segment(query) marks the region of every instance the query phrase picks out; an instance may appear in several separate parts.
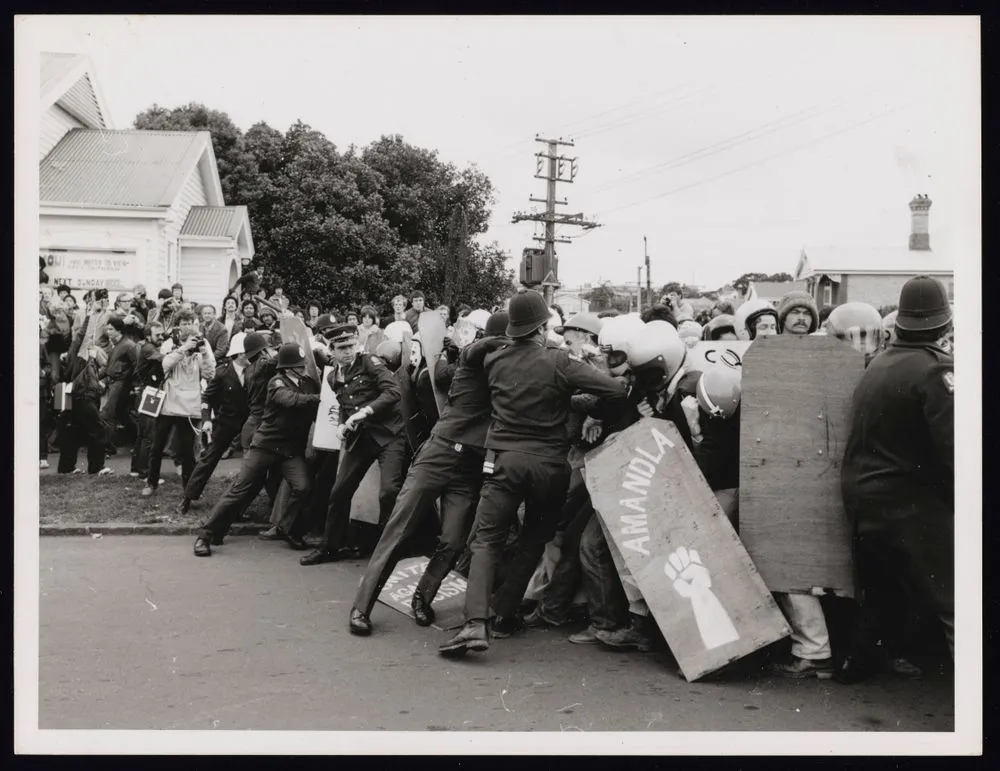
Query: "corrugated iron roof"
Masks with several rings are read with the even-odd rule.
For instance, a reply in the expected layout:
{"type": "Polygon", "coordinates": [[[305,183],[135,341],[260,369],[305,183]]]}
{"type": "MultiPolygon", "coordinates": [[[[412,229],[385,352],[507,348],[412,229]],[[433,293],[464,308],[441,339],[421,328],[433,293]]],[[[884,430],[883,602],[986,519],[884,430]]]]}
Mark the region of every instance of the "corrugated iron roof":
{"type": "Polygon", "coordinates": [[[42,95],[57,82],[64,77],[84,60],[83,56],[79,54],[42,52],[40,56],[41,60],[40,67],[40,88],[42,95]]]}
{"type": "Polygon", "coordinates": [[[825,247],[812,247],[805,250],[808,268],[800,278],[819,273],[878,273],[882,272],[897,273],[952,272],[954,267],[949,255],[940,251],[921,251],[890,247],[849,248],[825,247]]]}
{"type": "Polygon", "coordinates": [[[184,132],[132,130],[112,131],[72,129],[40,163],[40,200],[44,203],[68,203],[119,206],[152,207],[170,206],[180,189],[180,184],[205,150],[208,140],[208,132],[184,132]]]}
{"type": "Polygon", "coordinates": [[[208,237],[237,237],[246,212],[246,206],[226,206],[222,207],[204,206],[195,206],[190,209],[179,235],[184,235],[208,237]]]}
{"type": "Polygon", "coordinates": [[[97,100],[94,88],[88,75],[85,74],[56,102],[65,109],[80,118],[88,125],[95,127],[105,127],[106,123],[97,100]]]}

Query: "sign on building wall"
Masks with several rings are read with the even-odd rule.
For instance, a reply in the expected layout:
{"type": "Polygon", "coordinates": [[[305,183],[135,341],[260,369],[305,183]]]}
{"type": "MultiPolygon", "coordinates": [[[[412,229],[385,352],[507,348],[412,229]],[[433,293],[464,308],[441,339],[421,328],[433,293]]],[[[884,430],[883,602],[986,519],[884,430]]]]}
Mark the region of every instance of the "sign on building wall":
{"type": "Polygon", "coordinates": [[[137,262],[135,252],[128,252],[104,250],[50,250],[40,249],[40,256],[46,263],[45,269],[50,278],[50,284],[54,285],[65,284],[74,289],[85,289],[103,288],[114,291],[124,291],[131,290],[137,282],[137,262]]]}

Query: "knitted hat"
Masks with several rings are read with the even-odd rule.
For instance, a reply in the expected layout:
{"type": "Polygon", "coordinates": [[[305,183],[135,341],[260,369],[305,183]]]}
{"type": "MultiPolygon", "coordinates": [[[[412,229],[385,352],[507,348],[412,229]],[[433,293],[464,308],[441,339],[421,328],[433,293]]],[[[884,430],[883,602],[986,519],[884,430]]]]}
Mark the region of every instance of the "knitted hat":
{"type": "Polygon", "coordinates": [[[809,331],[810,334],[816,331],[819,325],[819,315],[816,303],[812,297],[808,293],[801,291],[791,291],[783,296],[780,300],[777,307],[779,326],[779,331],[783,332],[785,319],[792,308],[801,307],[809,311],[812,318],[812,322],[809,331]]]}

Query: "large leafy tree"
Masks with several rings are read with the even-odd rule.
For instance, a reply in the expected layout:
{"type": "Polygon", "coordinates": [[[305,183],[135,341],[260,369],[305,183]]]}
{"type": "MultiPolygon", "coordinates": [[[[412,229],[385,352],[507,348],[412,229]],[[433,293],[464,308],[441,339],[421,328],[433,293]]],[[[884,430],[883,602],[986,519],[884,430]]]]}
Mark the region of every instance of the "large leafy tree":
{"type": "Polygon", "coordinates": [[[391,296],[421,287],[432,301],[464,302],[489,308],[510,294],[514,275],[505,267],[505,256],[494,243],[486,248],[473,243],[473,237],[486,231],[494,198],[490,180],[475,168],[460,169],[439,159],[436,151],[411,146],[398,136],[384,136],[359,151],[352,146],[342,153],[322,134],[299,120],[283,134],[261,121],[243,134],[226,113],[192,103],[172,110],[155,105],[136,117],[135,128],[155,130],[210,130],[226,202],[248,206],[257,254],[253,264],[273,279],[279,279],[290,297],[299,302],[318,301],[323,307],[358,305],[369,301],[386,309],[391,296]]]}
{"type": "Polygon", "coordinates": [[[762,281],[779,282],[792,281],[793,277],[789,274],[784,272],[769,274],[758,272],[749,272],[743,274],[738,278],[732,282],[732,286],[742,294],[746,294],[750,282],[758,282],[762,281]]]}

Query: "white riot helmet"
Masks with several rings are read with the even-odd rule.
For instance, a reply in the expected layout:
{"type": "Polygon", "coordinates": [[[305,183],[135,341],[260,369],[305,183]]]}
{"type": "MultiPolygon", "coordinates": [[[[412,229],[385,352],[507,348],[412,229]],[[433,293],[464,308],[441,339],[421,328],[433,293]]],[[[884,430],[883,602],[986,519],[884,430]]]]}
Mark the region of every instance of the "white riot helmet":
{"type": "Polygon", "coordinates": [[[851,344],[857,351],[870,355],[875,353],[880,347],[883,337],[883,321],[877,310],[871,305],[861,302],[849,302],[838,306],[829,314],[826,327],[828,334],[851,344]]]}
{"type": "Polygon", "coordinates": [[[666,321],[655,320],[645,324],[635,335],[628,352],[628,362],[640,388],[649,391],[659,391],[665,388],[671,394],[684,369],[687,348],[674,327],[666,321]]]}
{"type": "Polygon", "coordinates": [[[733,322],[738,339],[745,341],[750,341],[756,339],[756,322],[762,316],[768,314],[772,315],[777,325],[778,319],[778,312],[768,301],[758,299],[743,303],[735,312],[733,322]]]}
{"type": "Polygon", "coordinates": [[[741,368],[732,367],[725,365],[718,365],[705,370],[699,379],[696,391],[696,398],[701,408],[712,417],[727,419],[734,415],[741,401],[741,368]]]}
{"type": "Polygon", "coordinates": [[[246,333],[242,332],[238,332],[232,336],[226,356],[228,358],[243,354],[245,353],[245,343],[246,333]]]}
{"type": "Polygon", "coordinates": [[[631,342],[639,331],[646,326],[637,314],[627,314],[604,319],[598,338],[599,345],[601,352],[605,354],[609,370],[612,375],[622,375],[628,370],[628,356],[631,342]]]}

